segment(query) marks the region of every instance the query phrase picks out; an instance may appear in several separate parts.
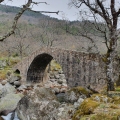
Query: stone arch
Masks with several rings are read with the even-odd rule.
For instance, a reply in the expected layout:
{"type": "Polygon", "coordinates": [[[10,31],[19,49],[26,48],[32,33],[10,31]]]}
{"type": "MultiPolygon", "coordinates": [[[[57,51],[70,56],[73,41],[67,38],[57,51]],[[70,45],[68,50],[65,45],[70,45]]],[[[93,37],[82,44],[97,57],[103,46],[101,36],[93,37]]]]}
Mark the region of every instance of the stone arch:
{"type": "MultiPolygon", "coordinates": [[[[63,49],[44,47],[43,47],[32,53],[31,55],[24,59],[14,67],[14,69],[18,69],[22,78],[22,82],[27,82],[31,80],[33,80],[33,82],[37,82],[39,83],[40,82],[38,78],[40,78],[42,76],[38,76],[38,74],[33,76],[32,74],[36,74],[35,73],[35,72],[31,69],[35,67],[35,63],[38,69],[39,64],[37,64],[37,60],[39,63],[39,59],[43,56],[46,56],[48,59],[48,61],[44,60],[42,60],[47,62],[45,65],[44,63],[44,68],[45,68],[47,64],[54,58],[61,66],[68,84],[70,87],[77,86],[86,86],[88,83],[88,85],[98,84],[98,82],[97,81],[102,78],[104,81],[106,77],[106,75],[104,71],[104,63],[99,55],[91,53],[89,54],[76,51],[67,50],[63,49]],[[37,77],[37,79],[36,80],[35,76],[37,77]],[[34,77],[35,79],[35,81],[34,81],[34,77]],[[50,57],[47,57],[48,56],[50,57]]],[[[36,72],[36,73],[40,73],[41,73],[40,71],[37,72],[37,69],[36,72]]],[[[41,69],[43,70],[42,73],[43,73],[44,69],[41,69]]]]}
{"type": "Polygon", "coordinates": [[[50,54],[45,53],[41,53],[43,54],[40,54],[35,57],[30,65],[29,69],[28,67],[27,76],[27,82],[34,82],[35,83],[40,81],[43,80],[44,72],[47,66],[53,58],[50,54]]]}

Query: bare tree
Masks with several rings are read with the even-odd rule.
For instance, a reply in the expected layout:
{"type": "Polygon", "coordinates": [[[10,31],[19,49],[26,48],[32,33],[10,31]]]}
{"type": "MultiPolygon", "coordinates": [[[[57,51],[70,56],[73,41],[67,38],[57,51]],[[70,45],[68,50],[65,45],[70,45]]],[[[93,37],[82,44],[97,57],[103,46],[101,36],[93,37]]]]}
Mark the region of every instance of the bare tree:
{"type": "Polygon", "coordinates": [[[26,43],[27,35],[27,28],[24,28],[24,31],[23,31],[19,29],[18,28],[15,32],[15,37],[14,35],[15,39],[15,43],[13,44],[17,44],[13,47],[11,48],[15,51],[16,50],[18,54],[19,56],[20,54],[21,60],[23,60],[21,59],[25,56],[23,56],[26,52],[27,48],[28,50],[30,45],[27,41],[26,43]]]}
{"type": "Polygon", "coordinates": [[[36,30],[34,34],[34,32],[31,32],[31,36],[38,41],[39,41],[41,46],[43,45],[44,46],[50,47],[54,46],[54,42],[58,42],[57,41],[59,37],[59,28],[60,28],[59,24],[55,21],[51,19],[46,19],[46,16],[43,20],[39,20],[38,25],[39,29],[37,33],[36,30]]]}
{"type": "MultiPolygon", "coordinates": [[[[54,13],[58,14],[59,12],[60,11],[55,12],[45,11],[36,11],[32,10],[33,5],[37,5],[42,3],[47,4],[46,2],[35,2],[32,0],[27,0],[27,3],[26,4],[22,6],[21,10],[18,12],[14,18],[13,24],[11,30],[9,30],[9,32],[2,36],[0,36],[0,41],[2,41],[13,34],[14,34],[15,31],[17,27],[17,23],[22,14],[27,10],[28,10],[39,13],[54,13]]],[[[4,0],[0,0],[0,3],[4,2],[4,0]]]]}
{"type": "MultiPolygon", "coordinates": [[[[120,8],[116,6],[117,4],[117,0],[109,0],[111,1],[103,0],[70,0],[71,2],[69,4],[74,6],[79,9],[79,13],[80,13],[82,19],[89,21],[94,20],[93,25],[94,23],[94,29],[99,32],[102,33],[102,37],[104,38],[104,42],[107,48],[106,61],[106,67],[107,85],[107,90],[110,91],[114,90],[114,81],[113,66],[114,58],[116,57],[117,53],[116,51],[118,38],[117,25],[118,27],[118,20],[120,16],[120,8]],[[105,27],[101,27],[98,23],[100,23],[101,22],[104,26],[105,27]],[[87,11],[82,11],[81,9],[85,9],[87,11]]],[[[86,29],[86,32],[81,32],[80,30],[78,34],[89,39],[90,40],[94,43],[93,39],[90,35],[90,31],[89,33],[86,29]]],[[[98,47],[95,44],[96,48],[98,47]]]]}

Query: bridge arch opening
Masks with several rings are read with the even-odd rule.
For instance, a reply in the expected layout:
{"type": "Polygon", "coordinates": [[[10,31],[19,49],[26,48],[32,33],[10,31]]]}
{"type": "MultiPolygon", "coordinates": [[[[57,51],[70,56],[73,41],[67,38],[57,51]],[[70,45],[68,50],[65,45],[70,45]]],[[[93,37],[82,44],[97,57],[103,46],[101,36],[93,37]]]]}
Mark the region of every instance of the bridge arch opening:
{"type": "Polygon", "coordinates": [[[27,82],[32,82],[36,83],[42,81],[43,79],[45,70],[47,66],[51,61],[53,58],[52,56],[46,53],[42,53],[44,54],[41,54],[35,57],[31,64],[30,65],[27,72],[27,82]]]}

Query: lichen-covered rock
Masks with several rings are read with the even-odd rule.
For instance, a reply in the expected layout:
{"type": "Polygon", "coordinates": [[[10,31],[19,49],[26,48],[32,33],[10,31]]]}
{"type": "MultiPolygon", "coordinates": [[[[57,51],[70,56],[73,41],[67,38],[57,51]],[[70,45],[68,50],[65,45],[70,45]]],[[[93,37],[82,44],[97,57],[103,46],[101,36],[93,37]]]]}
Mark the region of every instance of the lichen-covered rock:
{"type": "Polygon", "coordinates": [[[15,81],[14,84],[15,86],[19,87],[21,84],[21,82],[19,81],[15,81]]]}
{"type": "Polygon", "coordinates": [[[77,102],[74,103],[74,107],[77,108],[79,107],[84,100],[84,99],[80,97],[77,101],[77,102]]]}
{"type": "Polygon", "coordinates": [[[105,95],[99,94],[93,94],[91,97],[91,99],[98,102],[109,103],[113,102],[113,99],[105,95]]]}
{"type": "Polygon", "coordinates": [[[65,98],[67,103],[68,102],[72,103],[77,102],[78,99],[81,98],[85,99],[86,98],[90,96],[91,92],[92,91],[87,90],[84,88],[80,86],[72,88],[70,90],[65,93],[65,98]]]}
{"type": "Polygon", "coordinates": [[[22,78],[19,76],[14,76],[14,75],[10,77],[9,80],[8,80],[10,84],[12,84],[16,81],[18,81],[22,78]]]}
{"type": "Polygon", "coordinates": [[[0,83],[0,97],[3,97],[7,95],[8,94],[17,92],[16,91],[16,90],[13,86],[8,83],[6,83],[3,87],[0,83]]]}
{"type": "Polygon", "coordinates": [[[5,85],[7,82],[7,80],[4,80],[0,83],[3,85],[5,85]]]}
{"type": "Polygon", "coordinates": [[[75,110],[73,105],[71,104],[61,104],[59,108],[58,109],[58,115],[57,113],[58,118],[55,120],[72,120],[72,117],[75,110]]]}
{"type": "Polygon", "coordinates": [[[20,101],[17,108],[17,113],[20,120],[52,120],[57,119],[57,116],[58,110],[57,110],[59,106],[59,102],[56,100],[56,96],[54,95],[50,89],[41,87],[42,88],[37,88],[30,92],[23,98],[20,101]]]}
{"type": "Polygon", "coordinates": [[[3,96],[0,100],[0,114],[5,115],[6,115],[16,109],[17,105],[19,101],[23,96],[22,94],[18,94],[11,93],[7,94],[4,98],[3,96]]]}
{"type": "Polygon", "coordinates": [[[76,92],[71,91],[71,92],[66,93],[65,98],[66,102],[68,102],[73,103],[77,101],[78,99],[75,93],[76,92]]]}

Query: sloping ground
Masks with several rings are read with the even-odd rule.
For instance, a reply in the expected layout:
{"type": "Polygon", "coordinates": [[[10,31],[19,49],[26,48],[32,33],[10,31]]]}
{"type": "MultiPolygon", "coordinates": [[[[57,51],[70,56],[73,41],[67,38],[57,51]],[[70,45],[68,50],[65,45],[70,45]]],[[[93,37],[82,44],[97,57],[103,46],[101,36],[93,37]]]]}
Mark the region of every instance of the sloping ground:
{"type": "MultiPolygon", "coordinates": [[[[76,111],[73,116],[72,120],[119,120],[120,118],[120,91],[113,91],[108,93],[108,96],[103,94],[94,94],[89,98],[85,99],[76,111]],[[111,97],[108,97],[109,96],[111,97]]],[[[103,89],[102,92],[104,91],[105,93],[106,89],[103,89]]],[[[119,87],[116,88],[116,89],[117,90],[119,87]]]]}
{"type": "MultiPolygon", "coordinates": [[[[44,16],[35,17],[34,14],[29,15],[25,14],[20,19],[18,23],[18,28],[20,28],[16,30],[15,35],[14,35],[10,37],[0,44],[0,51],[5,54],[6,53],[12,54],[17,53],[20,55],[22,50],[22,56],[28,55],[30,53],[38,49],[39,47],[44,46],[50,46],[52,45],[54,47],[63,48],[81,51],[90,52],[96,52],[96,49],[94,48],[92,43],[85,38],[84,38],[80,36],[74,36],[67,33],[66,34],[65,27],[65,21],[62,21],[44,16]]],[[[0,14],[1,19],[0,20],[0,35],[2,36],[4,34],[11,28],[14,16],[15,16],[15,13],[11,11],[7,10],[9,11],[5,12],[1,11],[0,14]]],[[[102,43],[103,39],[104,38],[98,37],[96,37],[93,35],[96,41],[95,42],[97,45],[100,51],[104,54],[106,50],[104,43],[102,43]]],[[[72,24],[73,27],[71,28],[72,32],[75,32],[77,30],[76,25],[78,23],[74,22],[72,24]]]]}

